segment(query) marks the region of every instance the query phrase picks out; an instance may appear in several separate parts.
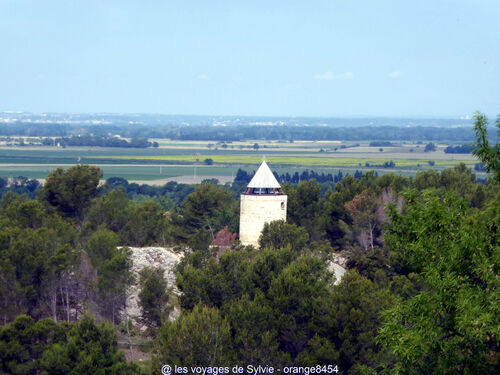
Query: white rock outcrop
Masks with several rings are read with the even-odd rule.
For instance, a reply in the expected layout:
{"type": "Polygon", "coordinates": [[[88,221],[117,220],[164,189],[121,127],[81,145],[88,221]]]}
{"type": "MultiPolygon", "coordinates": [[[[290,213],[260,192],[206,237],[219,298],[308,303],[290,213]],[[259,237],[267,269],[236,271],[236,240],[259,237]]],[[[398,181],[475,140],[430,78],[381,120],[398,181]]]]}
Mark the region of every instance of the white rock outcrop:
{"type": "MultiPolygon", "coordinates": [[[[142,311],[139,305],[138,292],[139,294],[139,274],[142,269],[146,267],[160,268],[166,271],[164,275],[168,285],[174,294],[179,295],[179,291],[176,284],[175,268],[181,260],[184,255],[173,251],[171,248],[157,247],[128,247],[131,249],[132,271],[135,277],[135,283],[129,289],[127,294],[126,307],[123,314],[140,325],[140,319],[142,311]]],[[[175,319],[180,313],[179,309],[175,307],[170,314],[170,319],[175,319]]]]}
{"type": "Polygon", "coordinates": [[[340,255],[335,254],[330,261],[328,261],[327,267],[330,272],[334,273],[336,279],[335,281],[335,285],[338,285],[346,271],[346,268],[347,258],[343,257],[340,255]]]}

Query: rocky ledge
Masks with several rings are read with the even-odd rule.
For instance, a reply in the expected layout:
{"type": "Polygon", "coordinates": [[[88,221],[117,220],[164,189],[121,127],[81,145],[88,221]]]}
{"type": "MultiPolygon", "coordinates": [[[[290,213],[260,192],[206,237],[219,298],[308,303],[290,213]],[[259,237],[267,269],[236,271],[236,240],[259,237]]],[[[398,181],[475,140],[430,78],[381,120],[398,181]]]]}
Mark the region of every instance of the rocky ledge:
{"type": "MultiPolygon", "coordinates": [[[[176,286],[175,268],[181,260],[184,255],[177,252],[174,252],[172,248],[158,247],[128,247],[131,249],[132,269],[135,279],[135,283],[129,288],[124,315],[140,326],[140,319],[142,312],[140,307],[138,298],[139,288],[138,284],[140,271],[146,267],[160,268],[165,270],[164,274],[169,288],[171,288],[173,293],[178,295],[179,291],[176,286]]],[[[170,319],[174,319],[181,313],[175,305],[170,315],[170,319]]]]}

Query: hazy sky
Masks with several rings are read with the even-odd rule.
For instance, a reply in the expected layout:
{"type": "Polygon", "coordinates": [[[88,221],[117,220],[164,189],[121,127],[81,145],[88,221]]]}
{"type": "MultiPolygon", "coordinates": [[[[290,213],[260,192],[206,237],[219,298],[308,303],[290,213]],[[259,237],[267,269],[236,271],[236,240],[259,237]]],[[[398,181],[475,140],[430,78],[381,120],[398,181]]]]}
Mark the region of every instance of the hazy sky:
{"type": "Polygon", "coordinates": [[[479,110],[495,116],[500,110],[500,0],[264,0],[119,0],[113,1],[99,0],[0,0],[0,110],[19,110],[39,112],[132,112],[174,114],[314,116],[465,116],[479,110]]]}

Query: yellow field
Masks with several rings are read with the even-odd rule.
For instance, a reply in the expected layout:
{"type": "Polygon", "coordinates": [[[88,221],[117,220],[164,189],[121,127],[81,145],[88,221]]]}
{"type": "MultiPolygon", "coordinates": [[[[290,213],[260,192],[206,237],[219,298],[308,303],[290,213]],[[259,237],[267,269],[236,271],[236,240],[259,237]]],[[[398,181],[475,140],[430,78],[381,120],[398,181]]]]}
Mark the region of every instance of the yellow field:
{"type": "MultiPolygon", "coordinates": [[[[408,167],[420,165],[428,165],[428,160],[433,160],[436,166],[451,166],[459,163],[461,160],[426,159],[364,158],[328,157],[322,156],[318,157],[276,156],[270,156],[265,159],[270,163],[277,165],[299,165],[329,167],[334,167],[339,166],[343,167],[354,166],[365,166],[367,162],[371,166],[380,165],[392,160],[398,167],[408,167]]],[[[258,155],[253,156],[251,155],[182,155],[157,156],[89,156],[86,158],[105,159],[134,160],[155,161],[201,162],[208,158],[212,159],[214,163],[241,164],[259,164],[262,160],[262,156],[258,155]]],[[[469,165],[474,165],[476,161],[463,161],[469,165]]]]}

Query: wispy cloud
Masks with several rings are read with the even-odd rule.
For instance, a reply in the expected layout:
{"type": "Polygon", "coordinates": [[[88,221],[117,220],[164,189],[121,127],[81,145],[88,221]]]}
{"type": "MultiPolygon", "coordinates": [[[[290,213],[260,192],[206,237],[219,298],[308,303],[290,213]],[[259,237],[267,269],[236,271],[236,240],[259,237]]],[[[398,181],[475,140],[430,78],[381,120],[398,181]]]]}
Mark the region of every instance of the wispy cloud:
{"type": "Polygon", "coordinates": [[[405,74],[403,72],[398,70],[395,70],[391,72],[388,75],[390,78],[395,79],[399,78],[405,74]]]}
{"type": "Polygon", "coordinates": [[[352,79],[354,75],[350,71],[338,74],[334,74],[333,72],[329,71],[326,72],[321,74],[316,74],[313,78],[316,80],[343,80],[352,79]]]}
{"type": "Polygon", "coordinates": [[[200,80],[208,80],[211,78],[206,74],[200,74],[196,77],[200,80]]]}

